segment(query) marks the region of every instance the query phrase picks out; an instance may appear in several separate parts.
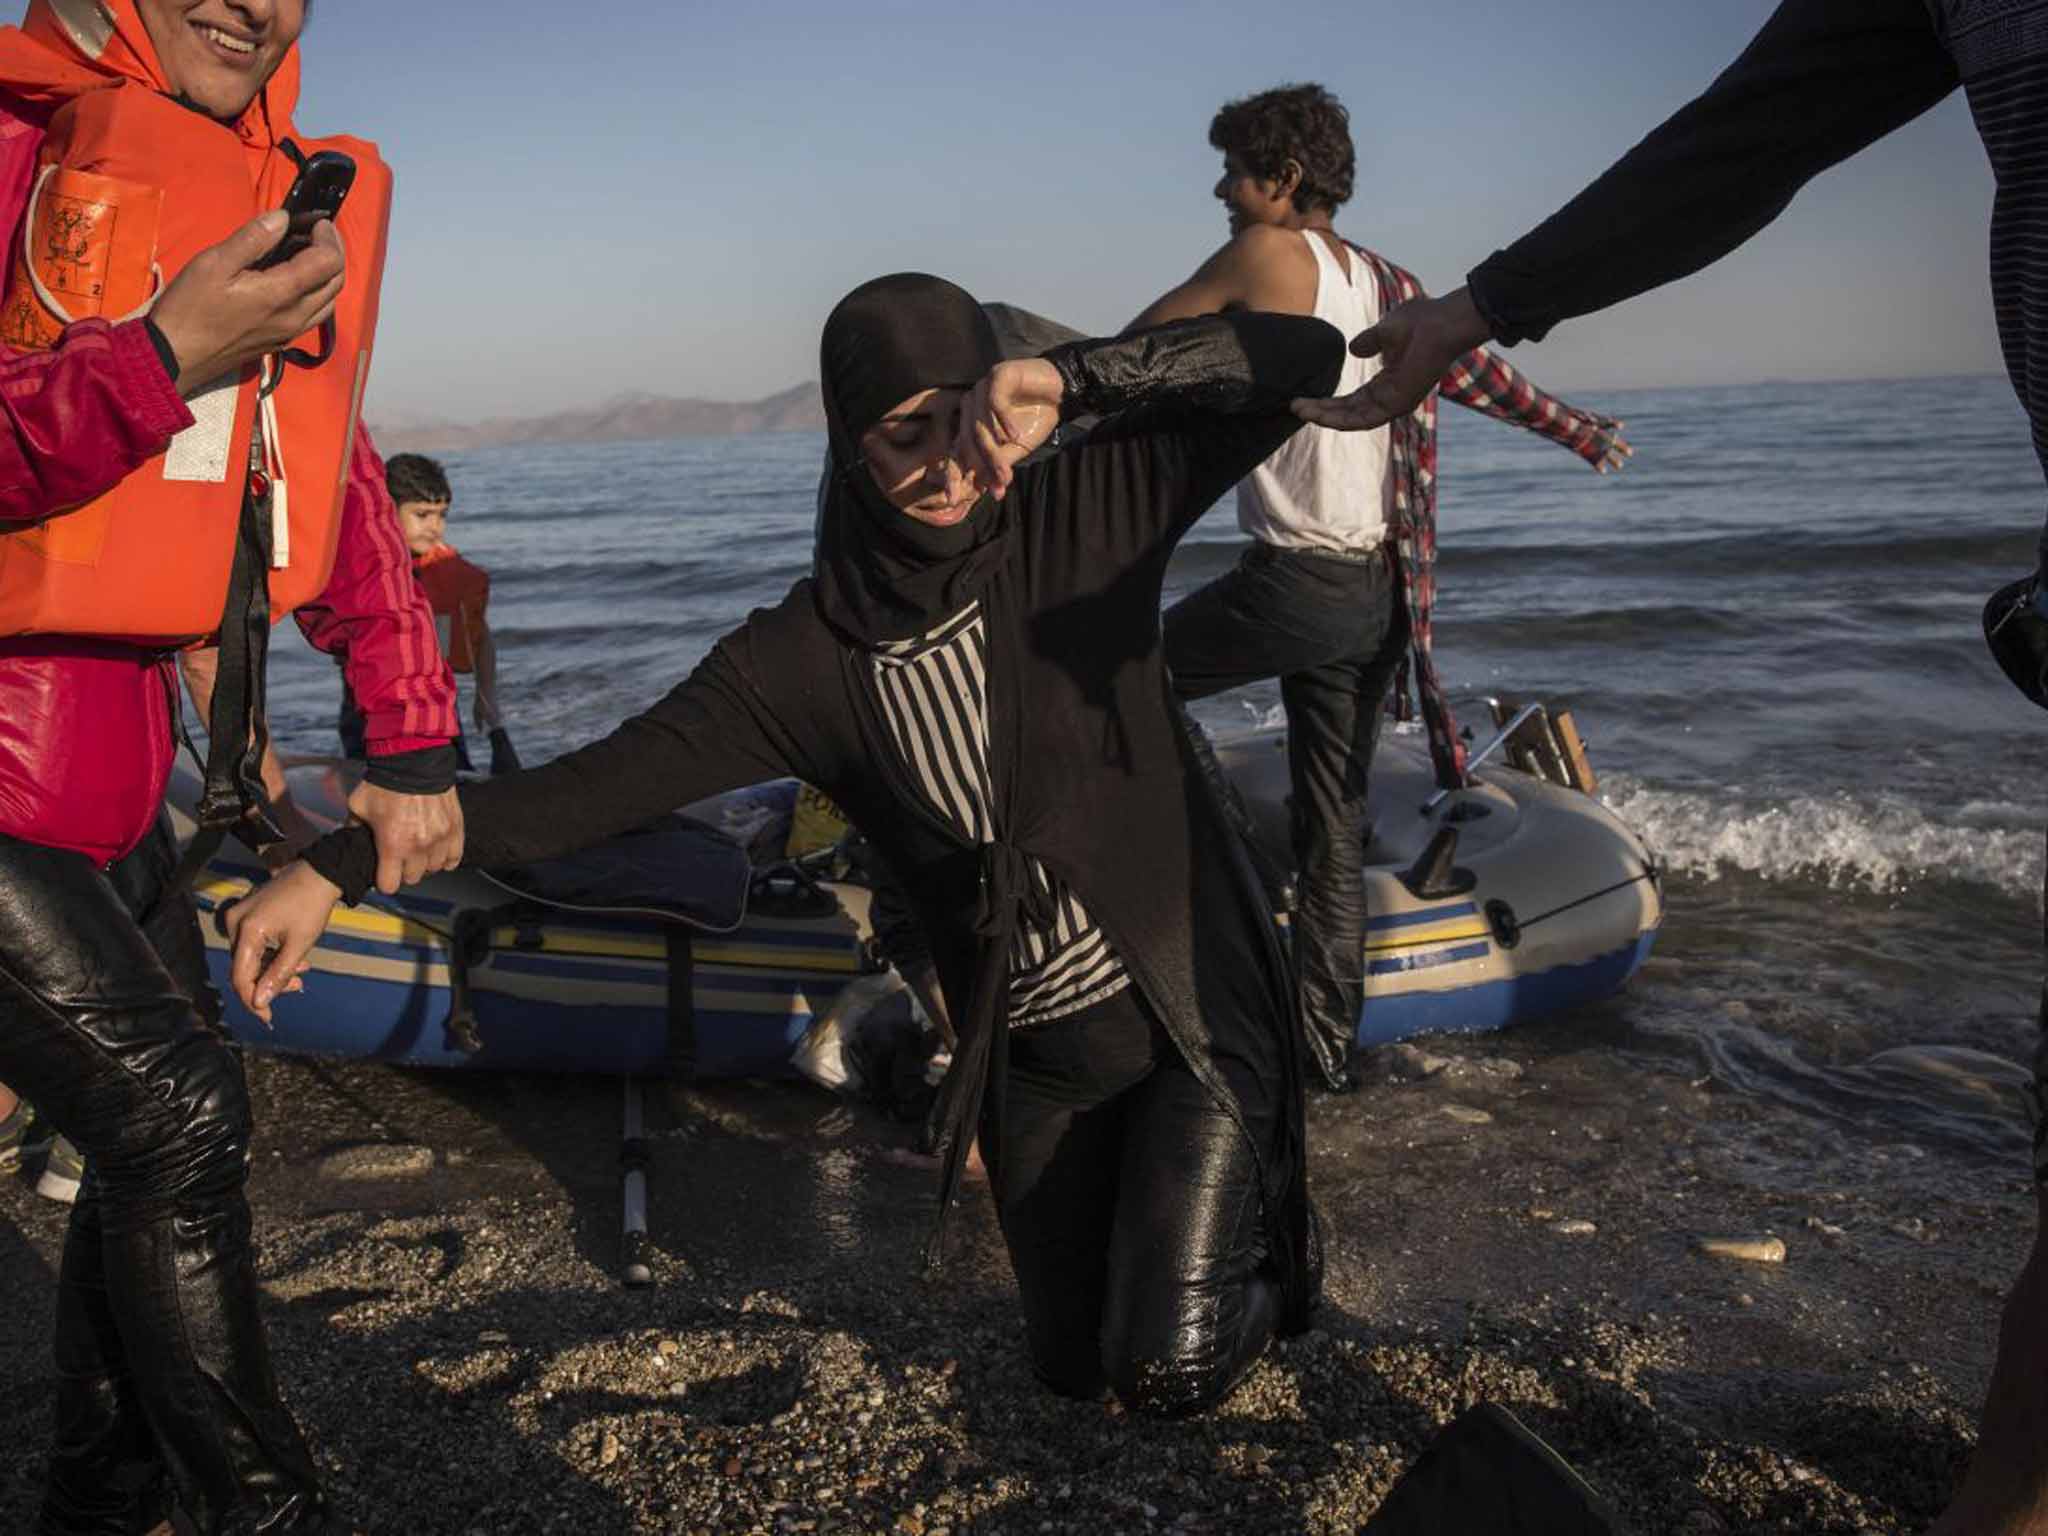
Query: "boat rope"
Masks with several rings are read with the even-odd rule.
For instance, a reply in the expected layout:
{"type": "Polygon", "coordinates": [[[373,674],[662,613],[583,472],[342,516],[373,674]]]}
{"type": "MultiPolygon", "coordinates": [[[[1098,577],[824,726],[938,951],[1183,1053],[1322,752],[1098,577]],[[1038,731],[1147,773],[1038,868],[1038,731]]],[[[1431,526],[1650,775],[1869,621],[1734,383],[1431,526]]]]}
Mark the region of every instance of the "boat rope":
{"type": "Polygon", "coordinates": [[[375,896],[367,896],[359,905],[373,908],[397,919],[404,923],[421,929],[432,935],[444,945],[452,949],[456,941],[454,933],[425,920],[403,906],[378,900],[375,896]]]}
{"type": "Polygon", "coordinates": [[[1636,884],[1657,879],[1657,870],[1647,866],[1642,872],[1527,919],[1518,920],[1516,927],[1523,932],[1544,921],[1636,884]]]}

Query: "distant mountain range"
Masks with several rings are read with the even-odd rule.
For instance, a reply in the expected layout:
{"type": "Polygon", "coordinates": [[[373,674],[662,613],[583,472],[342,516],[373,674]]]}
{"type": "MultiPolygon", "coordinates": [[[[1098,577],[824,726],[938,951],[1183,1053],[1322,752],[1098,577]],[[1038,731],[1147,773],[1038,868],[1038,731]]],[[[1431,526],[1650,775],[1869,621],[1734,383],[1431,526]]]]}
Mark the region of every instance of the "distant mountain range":
{"type": "MultiPolygon", "coordinates": [[[[371,421],[377,447],[385,455],[401,452],[443,453],[507,443],[586,443],[791,431],[824,432],[825,424],[818,383],[808,381],[757,401],[726,402],[658,396],[639,392],[619,396],[595,408],[524,418],[498,418],[473,424],[412,420],[371,421]]],[[[1005,356],[1036,356],[1057,343],[1080,338],[1084,333],[1006,303],[985,305],[1005,356]]]]}
{"type": "Polygon", "coordinates": [[[473,424],[418,422],[371,424],[379,451],[386,456],[399,452],[443,453],[507,443],[582,443],[789,431],[825,431],[824,417],[817,383],[807,382],[762,399],[741,403],[665,397],[641,393],[622,395],[594,408],[523,418],[499,418],[473,424]]]}

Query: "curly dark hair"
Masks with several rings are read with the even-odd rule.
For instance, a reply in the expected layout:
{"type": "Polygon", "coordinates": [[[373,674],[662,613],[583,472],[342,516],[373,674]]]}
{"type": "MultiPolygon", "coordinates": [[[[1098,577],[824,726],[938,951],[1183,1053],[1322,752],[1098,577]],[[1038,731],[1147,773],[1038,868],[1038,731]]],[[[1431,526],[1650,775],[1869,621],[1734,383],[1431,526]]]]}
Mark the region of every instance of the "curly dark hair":
{"type": "Polygon", "coordinates": [[[438,503],[452,501],[451,488],[445,471],[439,462],[419,454],[401,453],[390,458],[385,464],[387,489],[395,505],[413,502],[438,503]]]}
{"type": "Polygon", "coordinates": [[[1210,144],[1222,153],[1234,153],[1247,168],[1260,178],[1276,178],[1288,159],[1302,167],[1302,181],[1292,194],[1295,206],[1303,213],[1334,210],[1349,200],[1354,187],[1355,155],[1346,109],[1337,98],[1319,84],[1297,84],[1278,87],[1224,105],[1213,118],[1208,135],[1210,144]]]}

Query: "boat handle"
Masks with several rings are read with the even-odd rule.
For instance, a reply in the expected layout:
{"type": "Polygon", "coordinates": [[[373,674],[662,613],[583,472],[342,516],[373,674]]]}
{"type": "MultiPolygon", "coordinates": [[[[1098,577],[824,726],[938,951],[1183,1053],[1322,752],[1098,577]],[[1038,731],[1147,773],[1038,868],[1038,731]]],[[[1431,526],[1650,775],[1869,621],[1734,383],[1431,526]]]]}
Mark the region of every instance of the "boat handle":
{"type": "MultiPolygon", "coordinates": [[[[1498,733],[1467,758],[1466,769],[1468,775],[1506,743],[1526,721],[1542,711],[1543,706],[1540,701],[1527,704],[1514,714],[1498,733]]],[[[1420,814],[1428,815],[1435,811],[1455,790],[1449,788],[1440,788],[1420,806],[1420,814]]]]}

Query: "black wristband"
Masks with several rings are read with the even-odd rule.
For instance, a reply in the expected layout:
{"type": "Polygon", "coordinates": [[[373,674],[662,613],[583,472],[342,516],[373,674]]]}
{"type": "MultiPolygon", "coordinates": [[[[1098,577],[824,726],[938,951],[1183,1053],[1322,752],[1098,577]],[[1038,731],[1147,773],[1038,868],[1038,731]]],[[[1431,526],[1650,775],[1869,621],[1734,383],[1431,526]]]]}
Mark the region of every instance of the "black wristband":
{"type": "Polygon", "coordinates": [[[448,744],[383,756],[370,756],[364,776],[364,782],[379,788],[399,793],[427,796],[444,793],[455,785],[457,757],[454,745],[448,744]]]}
{"type": "Polygon", "coordinates": [[[374,884],[376,861],[374,834],[366,826],[351,824],[317,839],[302,852],[301,857],[313,870],[341,889],[343,900],[352,906],[360,902],[374,884]]]}
{"type": "Polygon", "coordinates": [[[147,334],[171,382],[175,385],[179,379],[180,366],[174,349],[153,318],[145,316],[143,322],[147,334]]]}

